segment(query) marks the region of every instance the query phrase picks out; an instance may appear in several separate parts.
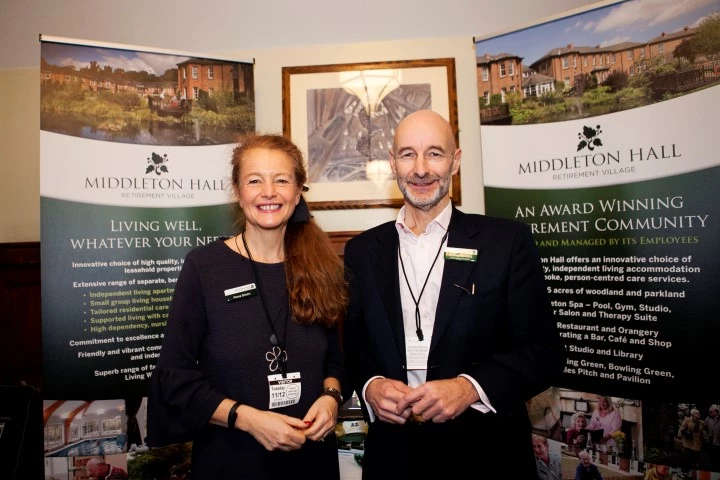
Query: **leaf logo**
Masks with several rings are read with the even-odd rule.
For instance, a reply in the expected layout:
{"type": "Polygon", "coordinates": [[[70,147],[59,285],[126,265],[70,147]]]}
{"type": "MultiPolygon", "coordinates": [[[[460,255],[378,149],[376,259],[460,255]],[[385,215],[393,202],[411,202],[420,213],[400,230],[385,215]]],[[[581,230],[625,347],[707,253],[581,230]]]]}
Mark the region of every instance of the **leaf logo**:
{"type": "Polygon", "coordinates": [[[156,175],[160,175],[163,173],[168,173],[168,169],[166,165],[169,161],[167,154],[160,155],[153,152],[151,156],[147,158],[148,165],[145,172],[147,174],[153,173],[153,171],[156,175]]]}
{"type": "Polygon", "coordinates": [[[602,133],[600,125],[597,125],[595,128],[584,126],[582,132],[578,134],[580,141],[577,147],[577,151],[583,150],[586,147],[591,151],[595,149],[595,147],[599,147],[603,145],[601,140],[598,136],[602,133]]]}

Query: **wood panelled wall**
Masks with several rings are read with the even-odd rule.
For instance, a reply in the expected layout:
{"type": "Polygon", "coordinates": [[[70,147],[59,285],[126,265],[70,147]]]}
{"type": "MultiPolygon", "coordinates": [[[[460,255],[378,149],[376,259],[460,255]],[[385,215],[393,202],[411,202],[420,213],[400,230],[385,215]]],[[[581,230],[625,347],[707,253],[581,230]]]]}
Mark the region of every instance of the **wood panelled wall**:
{"type": "Polygon", "coordinates": [[[0,385],[17,385],[23,382],[38,387],[42,384],[42,343],[41,320],[40,275],[40,245],[37,241],[29,243],[0,243],[0,332],[0,385]]]}
{"type": "MultiPolygon", "coordinates": [[[[42,388],[42,336],[41,319],[40,270],[41,264],[39,242],[0,244],[0,385],[16,385],[24,383],[42,388]]],[[[344,252],[345,243],[359,232],[349,231],[328,233],[338,253],[341,257],[344,252]]]]}

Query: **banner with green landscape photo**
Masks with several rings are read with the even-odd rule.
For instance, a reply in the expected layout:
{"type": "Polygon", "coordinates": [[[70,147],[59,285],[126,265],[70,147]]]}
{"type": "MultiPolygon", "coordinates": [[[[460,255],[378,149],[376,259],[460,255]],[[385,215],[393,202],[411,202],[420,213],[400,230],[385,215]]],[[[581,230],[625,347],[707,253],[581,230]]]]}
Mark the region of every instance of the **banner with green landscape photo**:
{"type": "Polygon", "coordinates": [[[713,406],[720,403],[718,383],[711,371],[716,356],[715,340],[720,334],[720,257],[716,254],[720,236],[719,205],[720,157],[714,144],[720,92],[720,2],[703,2],[668,11],[661,1],[632,0],[611,5],[497,37],[476,41],[481,112],[481,137],[486,214],[510,218],[530,224],[540,253],[558,330],[564,340],[568,358],[561,383],[528,402],[534,433],[548,439],[551,453],[559,458],[558,478],[575,478],[579,451],[587,450],[603,475],[639,480],[663,471],[675,478],[709,478],[720,470],[720,452],[713,444],[713,406]],[[620,416],[617,426],[577,444],[568,439],[579,415],[590,428],[604,401],[620,416]]]}
{"type": "Polygon", "coordinates": [[[253,63],[216,59],[175,52],[141,51],[89,42],[43,37],[41,47],[40,136],[43,374],[46,475],[62,479],[98,455],[127,471],[128,453],[144,446],[144,412],[150,377],[158,356],[174,287],[186,252],[234,232],[235,212],[230,176],[230,157],[240,134],[255,130],[253,63]]]}

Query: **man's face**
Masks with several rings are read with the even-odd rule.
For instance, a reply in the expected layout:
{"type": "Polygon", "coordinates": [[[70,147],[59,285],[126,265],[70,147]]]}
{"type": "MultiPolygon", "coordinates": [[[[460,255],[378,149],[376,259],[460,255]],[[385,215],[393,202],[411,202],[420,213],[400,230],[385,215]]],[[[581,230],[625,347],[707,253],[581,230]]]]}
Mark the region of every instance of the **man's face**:
{"type": "Polygon", "coordinates": [[[93,479],[98,479],[108,474],[107,470],[110,469],[106,466],[95,464],[87,466],[87,472],[89,476],[93,479]]]}
{"type": "Polygon", "coordinates": [[[668,470],[668,466],[662,465],[657,465],[656,468],[657,473],[663,475],[667,474],[668,470]]]}
{"type": "Polygon", "coordinates": [[[394,149],[390,156],[391,167],[396,176],[398,185],[407,204],[421,211],[428,212],[448,196],[452,177],[459,170],[461,151],[455,148],[455,143],[448,125],[442,118],[429,112],[417,112],[413,116],[406,118],[399,126],[395,136],[394,149]]]}
{"type": "Polygon", "coordinates": [[[710,416],[713,418],[719,417],[718,416],[720,412],[716,409],[712,409],[711,411],[710,409],[710,416]]]}
{"type": "Polygon", "coordinates": [[[699,420],[700,416],[699,412],[692,412],[691,415],[693,419],[698,420],[699,420]]]}
{"type": "Polygon", "coordinates": [[[91,465],[87,467],[87,471],[88,475],[89,476],[93,479],[97,479],[99,474],[98,469],[99,467],[96,465],[91,465]]]}
{"type": "Polygon", "coordinates": [[[582,455],[580,458],[582,464],[586,467],[588,467],[589,466],[591,462],[590,457],[589,455],[582,455]]]}

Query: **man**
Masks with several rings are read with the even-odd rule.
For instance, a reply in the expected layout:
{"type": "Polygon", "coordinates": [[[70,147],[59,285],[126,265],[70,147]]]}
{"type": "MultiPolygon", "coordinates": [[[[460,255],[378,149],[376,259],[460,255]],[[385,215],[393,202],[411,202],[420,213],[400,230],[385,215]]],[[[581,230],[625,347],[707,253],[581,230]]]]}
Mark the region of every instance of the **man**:
{"type": "Polygon", "coordinates": [[[561,480],[561,459],[559,455],[549,452],[549,445],[546,437],[533,434],[532,437],[533,451],[535,455],[536,462],[537,476],[539,480],[561,480]]]}
{"type": "Polygon", "coordinates": [[[580,461],[576,468],[575,480],[604,480],[599,470],[596,465],[592,463],[590,453],[584,450],[579,452],[578,456],[580,461]]]}
{"type": "Polygon", "coordinates": [[[700,411],[694,408],[690,410],[690,416],[684,418],[678,430],[677,437],[681,439],[681,443],[685,454],[694,467],[700,463],[700,456],[704,441],[703,434],[706,426],[700,417],[700,411]]]}
{"type": "Polygon", "coordinates": [[[452,176],[460,169],[461,153],[449,123],[433,111],[417,111],[398,124],[389,160],[405,202],[396,220],[366,231],[346,243],[345,266],[350,288],[350,300],[343,332],[348,373],[370,425],[364,446],[363,479],[452,478],[465,472],[510,469],[514,478],[533,479],[537,476],[530,436],[532,431],[524,402],[551,386],[564,368],[565,352],[554,324],[538,253],[527,225],[512,221],[462,213],[451,205],[449,194],[452,176]]]}
{"type": "Polygon", "coordinates": [[[102,458],[91,458],[86,465],[87,472],[90,478],[94,480],[128,480],[128,474],[121,468],[109,465],[102,458]]]}
{"type": "Polygon", "coordinates": [[[710,461],[713,469],[720,469],[720,408],[715,403],[709,407],[709,413],[704,422],[705,446],[706,444],[710,455],[710,461]]]}
{"type": "Polygon", "coordinates": [[[714,404],[709,407],[709,413],[705,420],[705,432],[707,444],[716,449],[720,449],[720,407],[714,404]]]}

